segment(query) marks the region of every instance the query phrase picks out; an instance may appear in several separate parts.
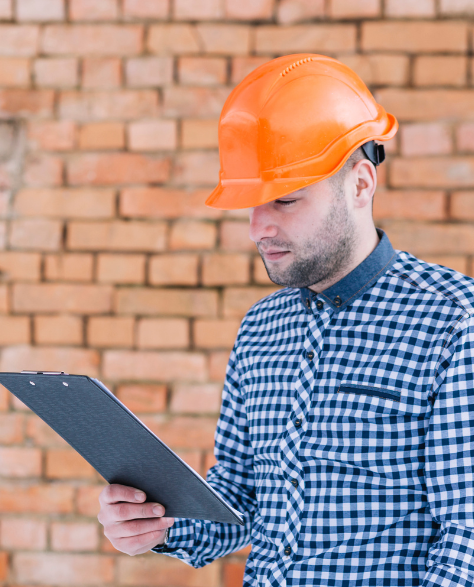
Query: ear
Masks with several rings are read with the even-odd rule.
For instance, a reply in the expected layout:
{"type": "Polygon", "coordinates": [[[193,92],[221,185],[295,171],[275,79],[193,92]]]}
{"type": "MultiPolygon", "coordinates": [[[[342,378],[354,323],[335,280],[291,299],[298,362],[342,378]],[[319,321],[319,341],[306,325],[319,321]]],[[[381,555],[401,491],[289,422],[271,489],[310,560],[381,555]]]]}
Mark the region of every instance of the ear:
{"type": "Polygon", "coordinates": [[[354,166],[349,174],[351,185],[351,191],[353,195],[353,202],[354,208],[364,208],[371,202],[377,185],[377,176],[375,166],[367,159],[360,159],[354,166]]]}

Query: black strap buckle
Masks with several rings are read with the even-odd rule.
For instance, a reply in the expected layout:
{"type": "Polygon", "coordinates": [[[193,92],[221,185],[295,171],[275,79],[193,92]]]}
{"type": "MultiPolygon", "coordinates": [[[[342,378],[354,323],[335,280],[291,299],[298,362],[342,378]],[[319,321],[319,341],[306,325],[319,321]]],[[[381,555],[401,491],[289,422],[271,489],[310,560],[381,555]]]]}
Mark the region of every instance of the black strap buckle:
{"type": "Polygon", "coordinates": [[[376,144],[375,141],[370,141],[361,146],[364,153],[369,160],[376,166],[383,162],[385,159],[385,154],[384,145],[376,144]]]}

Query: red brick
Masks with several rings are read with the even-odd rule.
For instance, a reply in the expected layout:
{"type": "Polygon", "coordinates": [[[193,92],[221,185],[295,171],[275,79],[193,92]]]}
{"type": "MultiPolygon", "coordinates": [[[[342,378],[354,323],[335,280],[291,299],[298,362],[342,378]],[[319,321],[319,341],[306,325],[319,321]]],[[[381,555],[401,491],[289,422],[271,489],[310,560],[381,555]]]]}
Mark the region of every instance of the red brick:
{"type": "Polygon", "coordinates": [[[182,57],[179,61],[179,80],[181,84],[186,85],[204,85],[202,86],[225,84],[227,76],[227,63],[225,59],[219,58],[182,57]]]}
{"type": "Polygon", "coordinates": [[[8,484],[3,484],[0,487],[0,511],[11,513],[37,513],[41,514],[60,513],[68,513],[72,512],[73,506],[73,489],[71,486],[56,484],[37,484],[28,486],[8,484]]]}
{"type": "Polygon", "coordinates": [[[37,0],[16,0],[16,19],[19,21],[57,21],[64,20],[65,14],[64,0],[49,0],[46,2],[40,2],[37,0]]]}
{"type": "Polygon", "coordinates": [[[190,342],[188,320],[176,318],[157,318],[159,319],[144,318],[139,321],[138,326],[138,330],[137,347],[145,349],[184,349],[188,347],[190,342]]]}
{"type": "Polygon", "coordinates": [[[474,12],[474,7],[471,0],[440,0],[440,13],[443,15],[472,15],[474,12]]]}
{"type": "Polygon", "coordinates": [[[75,501],[77,505],[77,513],[84,516],[92,517],[96,517],[99,512],[100,506],[98,498],[104,487],[104,485],[82,485],[77,488],[77,495],[75,501]]]}
{"type": "Polygon", "coordinates": [[[78,155],[67,164],[68,182],[73,185],[108,185],[134,183],[160,183],[168,180],[170,171],[170,159],[163,157],[154,157],[131,153],[113,153],[109,154],[90,154],[78,155]]]}
{"type": "Polygon", "coordinates": [[[96,189],[62,188],[60,189],[24,189],[18,192],[15,198],[14,208],[17,213],[26,216],[39,216],[57,218],[92,218],[96,219],[114,216],[115,200],[115,192],[110,189],[96,189]]]}
{"type": "Polygon", "coordinates": [[[194,220],[184,220],[176,222],[172,225],[170,236],[169,247],[172,250],[187,250],[212,249],[215,245],[217,233],[215,224],[206,222],[201,222],[194,220]]]}
{"type": "Polygon", "coordinates": [[[9,568],[9,554],[6,552],[0,552],[0,581],[1,579],[3,581],[7,579],[7,576],[9,568]]]}
{"type": "Polygon", "coordinates": [[[474,152],[474,123],[466,123],[459,126],[456,131],[456,139],[458,151],[474,152]]]}
{"type": "Polygon", "coordinates": [[[0,249],[5,249],[6,245],[6,224],[5,222],[1,222],[0,225],[0,249]]]}
{"type": "Polygon", "coordinates": [[[442,89],[418,90],[389,88],[375,91],[375,99],[383,105],[386,110],[393,113],[400,122],[409,121],[415,121],[419,122],[429,120],[453,119],[453,117],[462,121],[473,118],[472,106],[474,98],[474,92],[470,90],[446,90],[442,89]]]}
{"type": "Polygon", "coordinates": [[[0,217],[4,217],[8,215],[9,210],[10,206],[10,197],[11,195],[9,191],[0,189],[0,217]]]}
{"type": "Polygon", "coordinates": [[[6,87],[27,87],[30,83],[30,63],[28,59],[24,58],[2,57],[0,60],[0,85],[6,87]]]}
{"type": "Polygon", "coordinates": [[[223,307],[223,316],[227,318],[242,318],[254,303],[281,288],[276,286],[270,287],[227,288],[224,290],[223,307]]]}
{"type": "Polygon", "coordinates": [[[404,156],[440,154],[447,154],[453,152],[453,147],[450,127],[444,124],[430,123],[403,125],[401,128],[401,151],[404,156]]]}
{"type": "Polygon", "coordinates": [[[227,55],[245,55],[250,52],[251,44],[250,27],[245,25],[221,24],[202,24],[197,26],[197,31],[205,52],[227,55]]]}
{"type": "Polygon", "coordinates": [[[195,88],[172,87],[164,89],[163,115],[172,118],[218,118],[229,93],[229,88],[195,88]]]}
{"type": "Polygon", "coordinates": [[[178,255],[163,255],[151,257],[149,269],[149,280],[152,285],[198,285],[198,255],[180,254],[178,255]]]}
{"type": "Polygon", "coordinates": [[[150,223],[140,222],[125,222],[115,221],[113,222],[73,222],[69,223],[68,242],[68,248],[73,249],[93,250],[140,251],[145,251],[155,252],[165,250],[166,224],[159,222],[150,223]]]}
{"type": "Polygon", "coordinates": [[[88,55],[132,55],[139,54],[142,50],[142,39],[143,31],[141,25],[113,25],[105,24],[103,25],[50,25],[45,27],[43,34],[41,48],[43,53],[49,54],[88,55]]]}
{"type": "Polygon", "coordinates": [[[216,381],[222,384],[225,378],[226,370],[229,358],[230,351],[226,350],[227,351],[214,351],[209,354],[209,381],[216,381]]]}
{"type": "Polygon", "coordinates": [[[39,344],[54,345],[60,344],[71,345],[80,345],[83,343],[82,326],[82,321],[79,317],[73,316],[64,315],[60,316],[34,316],[34,333],[35,343],[39,344]]]}
{"type": "Polygon", "coordinates": [[[20,518],[3,518],[1,521],[1,546],[8,549],[31,550],[43,550],[46,548],[47,530],[47,526],[45,521],[29,518],[20,518]]]}
{"type": "Polygon", "coordinates": [[[92,280],[93,266],[93,259],[92,255],[86,254],[72,254],[62,253],[58,255],[47,255],[45,259],[45,274],[46,280],[53,281],[87,282],[92,280]]]}
{"type": "Polygon", "coordinates": [[[41,58],[34,61],[34,72],[35,82],[37,86],[50,87],[62,87],[64,88],[76,86],[78,82],[78,63],[77,59],[71,58],[41,58]]]}
{"type": "Polygon", "coordinates": [[[392,185],[396,187],[432,187],[436,188],[471,187],[474,182],[474,157],[454,157],[450,158],[438,157],[423,158],[419,157],[408,160],[402,159],[393,159],[391,163],[390,176],[392,185]]]}
{"type": "Polygon", "coordinates": [[[70,448],[58,449],[49,449],[46,453],[46,478],[51,479],[88,479],[94,476],[95,472],[91,465],[78,453],[70,448]]]}
{"type": "Polygon", "coordinates": [[[235,0],[225,0],[225,16],[227,19],[238,20],[269,20],[273,18],[274,4],[273,0],[240,0],[239,2],[235,2],[235,0]]]}
{"type": "Polygon", "coordinates": [[[218,148],[218,120],[183,120],[181,126],[181,146],[184,148],[218,148]]]}
{"type": "Polygon", "coordinates": [[[132,287],[128,288],[123,287],[117,291],[114,305],[116,313],[128,314],[176,316],[191,317],[215,317],[217,313],[217,292],[208,290],[196,289],[183,290],[169,288],[165,289],[143,288],[132,287]]]}
{"type": "Polygon", "coordinates": [[[69,91],[61,93],[59,104],[59,113],[62,118],[84,122],[98,120],[133,119],[138,118],[153,117],[158,114],[158,93],[151,90],[119,90],[115,92],[96,91],[92,92],[82,92],[69,91]]]}
{"type": "Polygon", "coordinates": [[[145,279],[145,256],[141,255],[115,255],[101,254],[98,258],[97,278],[98,282],[107,283],[143,283],[145,279]]]}
{"type": "Polygon", "coordinates": [[[398,249],[409,251],[416,256],[427,254],[455,255],[470,254],[474,253],[474,234],[470,224],[462,224],[458,223],[448,224],[423,223],[419,222],[405,223],[393,222],[386,231],[394,247],[398,249]]]}
{"type": "Polygon", "coordinates": [[[97,123],[87,124],[81,127],[79,134],[79,148],[87,150],[120,149],[125,146],[125,128],[123,123],[107,122],[102,123],[97,123]]]}
{"type": "MultiPolygon", "coordinates": [[[[49,117],[53,116],[54,96],[53,91],[49,90],[4,89],[6,90],[0,90],[0,116],[27,116],[32,115],[44,117],[49,117]]],[[[0,37],[1,35],[1,26],[0,28],[0,37]]]]}
{"type": "Polygon", "coordinates": [[[329,9],[329,14],[332,18],[339,19],[361,19],[378,17],[381,13],[381,4],[380,0],[360,0],[355,3],[350,0],[330,0],[329,9]]]}
{"type": "Polygon", "coordinates": [[[102,369],[105,377],[111,380],[125,379],[131,381],[159,381],[163,382],[174,381],[205,381],[207,374],[206,359],[204,355],[199,353],[148,351],[127,351],[112,350],[104,352],[102,369]]]}
{"type": "Polygon", "coordinates": [[[152,87],[171,84],[173,75],[173,65],[171,57],[141,57],[127,60],[125,69],[127,85],[133,87],[152,87]]]}
{"type": "Polygon", "coordinates": [[[0,316],[0,345],[5,345],[26,344],[30,342],[30,320],[28,317],[8,316],[0,316]]]}
{"type": "Polygon", "coordinates": [[[134,319],[130,317],[104,317],[89,318],[87,336],[88,345],[92,347],[106,347],[110,348],[119,347],[130,347],[133,345],[134,331],[134,319]]]}
{"type": "Polygon", "coordinates": [[[174,450],[185,449],[194,449],[208,450],[213,448],[214,444],[214,434],[217,417],[201,417],[197,418],[186,416],[177,416],[171,417],[163,415],[156,416],[143,416],[142,420],[154,433],[174,450]]]}
{"type": "Polygon", "coordinates": [[[127,217],[173,219],[186,217],[207,218],[215,219],[222,217],[222,211],[205,206],[204,201],[209,194],[209,190],[195,190],[191,191],[154,188],[127,188],[122,191],[120,197],[120,215],[127,217]]]}
{"type": "Polygon", "coordinates": [[[0,411],[4,412],[8,410],[9,409],[9,405],[10,393],[4,386],[0,385],[0,411]]]}
{"type": "Polygon", "coordinates": [[[256,52],[265,54],[310,52],[327,54],[338,51],[345,52],[354,52],[356,47],[356,28],[354,24],[327,25],[319,24],[311,25],[297,25],[284,27],[278,26],[262,26],[256,29],[256,52]]]}
{"type": "Polygon", "coordinates": [[[39,27],[34,25],[1,24],[0,27],[0,55],[7,55],[16,57],[27,56],[33,56],[38,52],[39,31],[39,27]]]}
{"type": "Polygon", "coordinates": [[[243,284],[248,283],[249,279],[249,259],[247,255],[239,254],[222,254],[217,253],[207,255],[203,258],[202,277],[203,284],[209,286],[243,284]]]}
{"type": "Polygon", "coordinates": [[[465,85],[468,66],[467,57],[447,56],[421,56],[416,58],[414,66],[414,81],[416,86],[431,86],[435,85],[442,86],[461,86],[465,85]]]}
{"type": "Polygon", "coordinates": [[[13,11],[12,0],[0,0],[0,20],[10,20],[13,16],[13,11]]]}
{"type": "Polygon", "coordinates": [[[68,151],[73,149],[75,145],[76,126],[73,122],[64,120],[65,121],[46,120],[48,121],[31,121],[28,125],[28,143],[31,149],[35,150],[58,151],[68,151]]]}
{"type": "Polygon", "coordinates": [[[174,183],[181,185],[206,185],[213,186],[217,184],[219,179],[220,162],[218,153],[210,151],[179,152],[175,157],[175,163],[173,171],[173,177],[174,183]]]}
{"type": "Polygon", "coordinates": [[[24,426],[24,418],[23,414],[10,413],[6,414],[0,414],[0,444],[19,444],[23,442],[24,438],[23,430],[24,426]]]}
{"type": "Polygon", "coordinates": [[[135,413],[155,413],[166,411],[167,391],[166,386],[162,385],[132,384],[125,384],[118,387],[116,395],[129,409],[135,413]]]}
{"type": "Polygon", "coordinates": [[[28,415],[26,430],[26,436],[29,442],[33,442],[34,445],[43,447],[48,446],[58,446],[63,447],[68,446],[65,440],[61,437],[41,419],[33,413],[28,415]]]}
{"type": "Polygon", "coordinates": [[[201,473],[202,452],[198,450],[180,450],[182,449],[176,451],[179,457],[183,460],[195,471],[201,473]]]}
{"type": "Polygon", "coordinates": [[[210,349],[220,349],[225,348],[232,349],[240,324],[240,320],[207,320],[203,319],[194,321],[193,328],[193,338],[195,348],[210,349]]]}
{"type": "Polygon", "coordinates": [[[41,451],[35,448],[11,447],[0,447],[0,466],[2,473],[2,477],[16,477],[20,478],[33,477],[39,477],[41,474],[41,451]]]}
{"type": "Polygon", "coordinates": [[[173,13],[174,20],[215,20],[223,17],[223,14],[220,0],[174,0],[173,13]]]}
{"type": "MultiPolygon", "coordinates": [[[[217,461],[213,453],[211,452],[206,452],[205,455],[204,466],[204,470],[206,474],[208,474],[207,473],[211,467],[215,465],[217,461]]],[[[236,554],[238,553],[233,553],[236,554]]]]}
{"type": "Polygon", "coordinates": [[[267,271],[262,260],[260,256],[255,256],[253,260],[253,281],[257,284],[269,285],[273,283],[269,278],[267,271]]]}
{"type": "Polygon", "coordinates": [[[462,192],[455,192],[451,194],[451,201],[450,205],[451,209],[451,216],[460,220],[474,220],[474,192],[470,191],[462,192]]]}
{"type": "Polygon", "coordinates": [[[44,553],[38,554],[20,553],[13,556],[13,567],[16,579],[20,582],[29,583],[72,585],[93,585],[112,582],[114,577],[114,559],[109,556],[82,554],[64,554],[44,553]]]}
{"type": "Polygon", "coordinates": [[[385,0],[385,16],[399,18],[434,17],[436,13],[435,0],[418,0],[416,3],[411,0],[385,0]]]}
{"type": "Polygon", "coordinates": [[[25,184],[29,186],[57,186],[63,184],[63,162],[60,157],[39,153],[30,156],[26,162],[23,176],[25,184]]]}
{"type": "Polygon", "coordinates": [[[406,85],[408,82],[409,68],[409,60],[408,56],[402,55],[376,55],[341,55],[337,58],[356,72],[363,80],[368,85],[406,85]]]}
{"type": "Polygon", "coordinates": [[[444,220],[446,217],[446,195],[441,191],[417,191],[411,190],[407,191],[385,190],[380,190],[375,194],[373,212],[374,218],[381,219],[432,220],[444,220]]]}
{"type": "Polygon", "coordinates": [[[143,120],[130,123],[128,130],[128,141],[129,149],[135,151],[147,151],[174,150],[177,146],[177,121],[173,120],[143,120]]]}
{"type": "Polygon", "coordinates": [[[161,55],[176,54],[190,54],[200,52],[200,39],[194,26],[185,24],[173,24],[160,24],[151,26],[149,30],[147,45],[147,49],[152,53],[161,55]]]}
{"type": "Polygon", "coordinates": [[[110,311],[112,288],[106,285],[64,284],[18,284],[13,285],[13,307],[15,312],[64,312],[94,314],[102,313],[110,311]]]}
{"type": "Polygon", "coordinates": [[[121,585],[130,586],[140,585],[144,587],[167,587],[171,585],[187,585],[211,587],[218,587],[220,583],[220,566],[214,563],[196,571],[190,566],[170,557],[122,557],[118,558],[118,575],[121,585]]]}
{"type": "Polygon", "coordinates": [[[15,220],[11,222],[10,231],[10,237],[9,241],[12,248],[41,250],[48,251],[60,249],[61,239],[62,225],[59,221],[43,219],[27,219],[15,220]]]}
{"type": "Polygon", "coordinates": [[[67,523],[53,522],[51,525],[51,541],[52,549],[58,551],[93,551],[98,549],[99,543],[98,524],[87,522],[67,523]]]}
{"type": "Polygon", "coordinates": [[[219,412],[221,401],[221,394],[222,386],[217,383],[212,383],[208,384],[195,385],[185,384],[179,384],[173,387],[171,399],[170,410],[173,413],[194,414],[213,413],[215,414],[219,412]]]}
{"type": "Polygon", "coordinates": [[[254,242],[250,240],[249,233],[249,222],[240,222],[227,220],[222,222],[220,226],[220,249],[227,251],[238,251],[255,252],[256,248],[254,242]]]}
{"type": "Polygon", "coordinates": [[[310,19],[323,17],[325,14],[325,4],[324,0],[282,0],[278,3],[277,10],[277,22],[284,24],[292,24],[298,22],[304,22],[310,19]]]}
{"type": "Polygon", "coordinates": [[[56,347],[39,347],[16,346],[4,348],[2,355],[0,363],[3,371],[20,371],[24,369],[36,370],[63,371],[70,373],[81,373],[86,374],[92,377],[96,377],[98,372],[99,356],[96,351],[76,348],[56,347]]]}
{"type": "Polygon", "coordinates": [[[122,11],[125,19],[166,19],[169,14],[169,8],[170,0],[153,0],[151,3],[150,0],[124,0],[122,11]]]}
{"type": "Polygon", "coordinates": [[[25,253],[9,251],[4,251],[0,253],[0,270],[2,281],[38,281],[40,277],[40,268],[41,258],[39,253],[25,253]]]}
{"type": "Polygon", "coordinates": [[[258,57],[246,56],[244,57],[234,57],[232,60],[232,69],[231,80],[233,84],[237,84],[241,82],[245,77],[258,67],[271,60],[267,57],[258,57]]]}
{"type": "Polygon", "coordinates": [[[465,52],[468,45],[468,30],[467,23],[459,22],[402,22],[380,22],[374,23],[368,22],[362,24],[362,50],[367,51],[377,50],[388,51],[417,52],[465,52]]]}
{"type": "Polygon", "coordinates": [[[72,21],[90,21],[115,20],[118,15],[118,7],[117,0],[100,0],[100,2],[93,0],[69,0],[69,16],[72,21]]]}
{"type": "Polygon", "coordinates": [[[83,60],[82,73],[82,86],[89,89],[114,88],[121,86],[121,62],[119,58],[112,57],[108,58],[91,57],[83,60]]]}

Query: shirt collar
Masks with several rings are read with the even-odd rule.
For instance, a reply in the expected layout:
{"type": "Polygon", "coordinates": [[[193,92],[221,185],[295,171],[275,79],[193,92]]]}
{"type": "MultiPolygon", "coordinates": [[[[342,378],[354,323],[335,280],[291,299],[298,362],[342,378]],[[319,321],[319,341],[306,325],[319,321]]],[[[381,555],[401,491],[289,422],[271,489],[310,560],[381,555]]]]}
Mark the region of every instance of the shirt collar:
{"type": "Polygon", "coordinates": [[[315,292],[307,288],[300,288],[301,300],[307,313],[313,313],[312,309],[322,309],[325,303],[335,310],[341,310],[361,295],[377,281],[393,264],[397,255],[387,235],[382,229],[376,228],[380,239],[375,249],[357,266],[348,274],[332,286],[321,292],[315,292]]]}

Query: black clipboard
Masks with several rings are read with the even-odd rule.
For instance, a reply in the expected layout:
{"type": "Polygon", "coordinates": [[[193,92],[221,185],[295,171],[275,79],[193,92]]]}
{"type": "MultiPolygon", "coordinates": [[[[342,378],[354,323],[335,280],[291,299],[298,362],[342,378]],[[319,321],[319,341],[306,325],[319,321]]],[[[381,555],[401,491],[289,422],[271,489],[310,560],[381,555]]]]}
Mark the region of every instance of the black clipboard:
{"type": "Polygon", "coordinates": [[[243,525],[243,515],[233,508],[196,472],[177,455],[150,430],[97,379],[81,375],[70,375],[60,372],[24,371],[20,373],[0,373],[0,383],[25,404],[80,454],[108,482],[121,484],[140,489],[146,493],[148,502],[157,502],[165,506],[165,516],[199,519],[243,525]]]}

